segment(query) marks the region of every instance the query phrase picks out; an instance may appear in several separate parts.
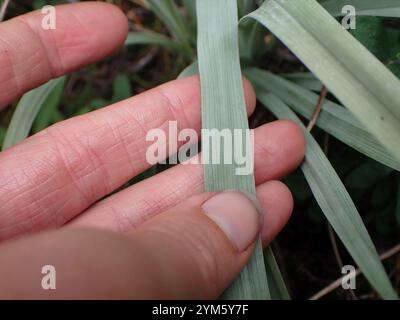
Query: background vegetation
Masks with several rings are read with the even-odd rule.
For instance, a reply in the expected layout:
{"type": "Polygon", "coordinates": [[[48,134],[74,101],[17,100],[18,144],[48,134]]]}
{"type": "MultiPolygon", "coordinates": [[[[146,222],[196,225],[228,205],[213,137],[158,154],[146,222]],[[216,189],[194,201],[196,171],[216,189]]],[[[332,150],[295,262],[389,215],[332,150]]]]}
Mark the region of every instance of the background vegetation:
{"type": "MultiPolygon", "coordinates": [[[[58,121],[94,110],[124,99],[177,77],[184,68],[193,61],[194,50],[179,51],[157,46],[138,45],[123,48],[112,57],[70,75],[65,82],[60,82],[34,121],[32,134],[58,121]]],[[[296,206],[292,219],[274,244],[275,253],[292,298],[307,299],[340,277],[342,264],[353,264],[352,259],[338,240],[314,198],[302,173],[298,170],[286,179],[295,197],[296,206]]],[[[400,176],[398,172],[363,155],[318,128],[314,127],[312,132],[348,190],[370,234],[379,253],[389,253],[390,257],[383,261],[396,290],[400,293],[400,255],[396,254],[400,238],[400,176]]],[[[380,17],[359,17],[353,35],[393,72],[396,76],[400,77],[400,20],[380,17]]],[[[255,55],[251,53],[251,64],[274,73],[295,73],[308,71],[303,65],[284,45],[265,29],[259,29],[258,34],[259,41],[255,55]]],[[[142,0],[111,0],[126,13],[132,31],[152,30],[170,37],[170,30],[142,0]]],[[[338,288],[323,298],[327,299],[376,299],[377,295],[360,275],[356,293],[338,288]]],[[[7,19],[47,4],[59,4],[69,1],[20,0],[11,2],[7,11],[7,19]]],[[[267,109],[259,105],[250,120],[251,128],[276,119],[267,109]]],[[[1,145],[18,100],[12,106],[0,112],[0,141],[1,145]]],[[[157,167],[134,179],[133,183],[165,168],[157,167]]],[[[182,7],[182,12],[191,22],[195,33],[195,22],[189,11],[182,7]]],[[[250,62],[243,55],[242,66],[247,66],[250,62]]],[[[328,93],[328,98],[336,102],[335,97],[328,93]]],[[[303,119],[306,125],[308,120],[303,119]]]]}

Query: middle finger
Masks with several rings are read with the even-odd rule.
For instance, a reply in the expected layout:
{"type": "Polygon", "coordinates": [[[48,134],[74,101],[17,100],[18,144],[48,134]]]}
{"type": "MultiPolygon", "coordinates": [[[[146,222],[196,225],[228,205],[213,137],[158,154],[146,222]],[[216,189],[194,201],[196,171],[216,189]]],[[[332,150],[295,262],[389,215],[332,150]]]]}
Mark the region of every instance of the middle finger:
{"type": "MultiPolygon", "coordinates": [[[[176,166],[119,192],[101,201],[73,221],[76,224],[99,227],[115,231],[124,232],[136,227],[145,221],[166,210],[177,205],[186,199],[198,193],[204,192],[203,166],[188,164],[176,166]]],[[[302,131],[296,124],[289,121],[275,121],[255,129],[255,145],[254,152],[255,161],[254,165],[256,182],[257,186],[269,180],[280,179],[298,166],[304,157],[305,149],[305,140],[302,131]]],[[[275,199],[278,205],[281,201],[285,206],[285,199],[275,199]]]]}

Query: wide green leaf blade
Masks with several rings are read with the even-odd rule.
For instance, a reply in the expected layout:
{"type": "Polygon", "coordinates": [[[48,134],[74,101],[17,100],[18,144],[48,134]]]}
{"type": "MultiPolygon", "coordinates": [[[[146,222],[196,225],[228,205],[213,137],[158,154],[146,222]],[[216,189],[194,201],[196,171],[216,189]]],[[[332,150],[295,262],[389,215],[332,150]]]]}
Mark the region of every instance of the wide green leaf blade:
{"type": "MultiPolygon", "coordinates": [[[[316,125],[343,142],[362,153],[385,165],[400,171],[400,162],[388,152],[376,138],[370,134],[360,122],[346,109],[341,106],[330,101],[326,100],[316,123],[316,125]]],[[[292,82],[266,71],[254,68],[245,69],[245,73],[253,83],[258,88],[272,92],[297,112],[308,119],[311,119],[317,105],[319,99],[318,95],[292,82]]]]}
{"type": "Polygon", "coordinates": [[[400,150],[399,146],[400,136],[400,81],[375,57],[342,27],[337,21],[314,0],[266,0],[262,6],[248,16],[257,20],[265,26],[290,48],[303,62],[327,87],[363,124],[386,148],[396,159],[400,161],[400,150]]]}
{"type": "Polygon", "coordinates": [[[64,82],[66,77],[59,77],[61,78],[54,79],[39,87],[30,91],[23,96],[17,106],[10,123],[2,148],[4,150],[9,148],[25,139],[29,135],[33,122],[46,100],[60,82],[64,82]]]}
{"type": "Polygon", "coordinates": [[[302,166],[302,169],[308,183],[316,199],[323,212],[337,234],[357,264],[371,284],[384,299],[397,299],[397,295],[392,286],[385,271],[370,237],[358,212],[346,189],[322,150],[309,132],[305,128],[302,123],[286,104],[275,95],[264,91],[258,91],[257,94],[259,100],[280,119],[288,119],[296,122],[303,128],[307,141],[307,150],[305,160],[302,166]]]}
{"type": "Polygon", "coordinates": [[[324,1],[320,4],[334,16],[343,16],[342,8],[347,5],[352,5],[356,10],[356,14],[359,15],[382,16],[387,17],[400,17],[400,2],[397,0],[339,0],[327,0],[329,1],[324,1]]]}
{"type": "Polygon", "coordinates": [[[274,299],[286,300],[290,300],[290,295],[286,286],[278,265],[275,258],[271,245],[264,250],[264,257],[266,268],[267,275],[268,285],[270,292],[271,298],[274,299]]]}
{"type": "MultiPolygon", "coordinates": [[[[198,39],[198,60],[201,83],[202,109],[202,117],[203,129],[228,129],[232,130],[236,129],[247,130],[248,125],[239,59],[238,40],[238,21],[236,0],[197,0],[198,39]]],[[[223,298],[228,299],[270,299],[261,243],[258,239],[256,248],[248,264],[231,286],[225,292],[223,298]]],[[[204,168],[205,184],[205,191],[218,191],[232,189],[248,192],[255,195],[255,183],[253,174],[240,176],[236,174],[237,164],[222,164],[205,164],[204,168]]]]}
{"type": "Polygon", "coordinates": [[[173,35],[178,39],[188,52],[188,53],[192,53],[191,48],[191,32],[189,24],[185,20],[179,10],[174,0],[147,0],[152,10],[165,24],[173,35]]]}
{"type": "Polygon", "coordinates": [[[138,32],[130,32],[125,42],[125,46],[136,45],[158,45],[166,47],[171,49],[178,50],[183,50],[182,45],[176,42],[161,34],[151,31],[142,31],[138,32]]]}
{"type": "MultiPolygon", "coordinates": [[[[271,245],[264,250],[264,259],[266,267],[268,286],[270,293],[270,297],[273,299],[280,299],[289,300],[290,296],[287,289],[283,279],[277,263],[274,256],[271,245]]],[[[182,71],[178,77],[180,79],[197,74],[198,74],[198,63],[194,62],[188,66],[182,71]]]]}

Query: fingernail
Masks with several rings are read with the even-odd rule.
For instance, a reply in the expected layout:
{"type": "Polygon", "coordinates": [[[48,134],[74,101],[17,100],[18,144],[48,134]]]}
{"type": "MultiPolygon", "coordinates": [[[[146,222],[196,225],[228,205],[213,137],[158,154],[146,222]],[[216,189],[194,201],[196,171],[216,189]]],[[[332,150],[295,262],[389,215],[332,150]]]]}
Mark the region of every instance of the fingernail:
{"type": "Polygon", "coordinates": [[[216,195],[204,203],[202,207],[205,213],[213,222],[217,224],[233,244],[239,252],[241,252],[248,248],[256,239],[260,230],[260,214],[253,200],[248,197],[243,193],[235,191],[229,191],[227,192],[223,192],[216,195]]]}

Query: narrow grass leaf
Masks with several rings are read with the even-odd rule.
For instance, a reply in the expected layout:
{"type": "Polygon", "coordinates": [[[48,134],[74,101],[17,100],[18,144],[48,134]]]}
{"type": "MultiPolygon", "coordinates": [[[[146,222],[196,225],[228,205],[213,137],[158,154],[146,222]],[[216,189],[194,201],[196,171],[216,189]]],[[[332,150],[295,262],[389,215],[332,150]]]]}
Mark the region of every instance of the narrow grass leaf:
{"type": "Polygon", "coordinates": [[[346,189],[327,158],[313,137],[305,128],[300,120],[288,106],[275,95],[264,91],[258,91],[258,99],[262,103],[280,119],[289,119],[296,122],[303,128],[307,141],[307,152],[302,168],[303,172],[310,187],[318,203],[326,217],[341,240],[365,276],[371,284],[384,299],[397,299],[397,295],[391,284],[370,237],[356,208],[346,189]]]}
{"type": "MultiPolygon", "coordinates": [[[[202,109],[202,120],[204,129],[215,129],[220,130],[229,129],[231,133],[235,129],[247,130],[248,125],[239,59],[238,42],[238,21],[236,0],[197,0],[198,39],[198,59],[201,83],[202,109]]],[[[248,264],[239,276],[223,295],[224,299],[270,299],[261,243],[258,239],[255,250],[248,264]]],[[[205,164],[204,168],[205,184],[205,191],[217,191],[233,189],[255,194],[255,183],[253,173],[249,175],[237,175],[236,170],[239,167],[235,164],[205,164]]],[[[220,152],[215,145],[211,152],[220,152]]],[[[245,144],[250,142],[248,138],[244,137],[245,144]]],[[[233,154],[239,150],[234,149],[233,154]]]]}
{"type": "Polygon", "coordinates": [[[257,20],[265,26],[290,48],[303,62],[327,87],[363,124],[386,148],[396,159],[400,161],[400,149],[398,145],[400,138],[400,81],[375,57],[353,37],[322,7],[314,0],[266,0],[262,6],[248,16],[257,20]]]}
{"type": "Polygon", "coordinates": [[[50,81],[43,85],[26,93],[20,100],[12,117],[2,148],[4,150],[9,148],[25,139],[29,134],[34,120],[49,96],[60,82],[65,82],[65,77],[61,77],[50,81]]]}
{"type": "Polygon", "coordinates": [[[64,120],[64,116],[60,112],[58,108],[64,92],[65,82],[66,78],[64,78],[64,81],[60,81],[56,84],[54,88],[48,96],[39,111],[37,115],[33,124],[32,131],[34,134],[46,128],[52,124],[61,120],[64,120]]]}
{"type": "MultiPolygon", "coordinates": [[[[276,261],[271,247],[267,247],[264,251],[264,259],[266,267],[267,278],[270,294],[270,298],[274,299],[289,300],[290,296],[287,289],[276,261]]],[[[197,61],[188,66],[182,71],[178,77],[178,79],[182,79],[193,75],[198,74],[198,65],[197,61]]]]}
{"type": "Polygon", "coordinates": [[[320,80],[315,77],[312,73],[306,72],[300,72],[302,73],[281,74],[280,76],[284,77],[284,78],[289,80],[294,83],[298,84],[298,85],[310,90],[319,92],[323,89],[323,85],[320,80]]]}
{"type": "MultiPolygon", "coordinates": [[[[399,171],[400,171],[400,162],[386,150],[378,140],[366,130],[364,126],[346,109],[341,106],[330,101],[326,100],[316,123],[316,125],[330,134],[353,148],[379,162],[399,171]]],[[[266,71],[254,68],[245,69],[245,73],[253,83],[253,84],[261,89],[272,92],[289,105],[297,112],[308,119],[311,119],[317,105],[320,96],[290,81],[266,71]]]]}
{"type": "Polygon", "coordinates": [[[239,17],[245,16],[251,12],[256,9],[256,5],[254,0],[237,0],[238,8],[238,13],[239,17]]]}
{"type": "Polygon", "coordinates": [[[397,225],[400,226],[400,174],[398,174],[397,177],[397,184],[396,201],[395,217],[396,219],[397,225]]]}
{"type": "Polygon", "coordinates": [[[0,127],[0,147],[2,146],[4,139],[6,135],[6,130],[7,132],[6,128],[2,127],[0,127]]]}
{"type": "Polygon", "coordinates": [[[180,43],[176,42],[161,34],[151,31],[141,31],[139,32],[130,32],[125,42],[125,46],[138,45],[157,45],[165,47],[176,50],[185,50],[180,43]]]}
{"type": "Polygon", "coordinates": [[[342,8],[347,5],[353,6],[356,10],[356,14],[359,15],[380,16],[387,17],[400,17],[400,4],[398,0],[351,0],[353,1],[345,0],[327,0],[329,1],[324,1],[320,4],[330,13],[335,16],[342,16],[346,14],[346,12],[343,13],[342,8]]]}
{"type": "Polygon", "coordinates": [[[147,0],[152,10],[165,24],[173,35],[178,39],[188,52],[188,53],[192,54],[191,45],[191,31],[190,26],[186,20],[183,17],[176,4],[173,0],[147,0]]]}
{"type": "Polygon", "coordinates": [[[276,260],[271,246],[268,246],[264,251],[264,257],[266,268],[268,283],[269,288],[272,299],[290,300],[290,296],[288,291],[276,260]]]}
{"type": "Polygon", "coordinates": [[[240,55],[246,64],[251,64],[262,56],[262,54],[266,52],[266,47],[264,42],[264,38],[266,33],[264,28],[260,24],[255,21],[248,20],[240,24],[239,29],[239,39],[240,55]]]}

